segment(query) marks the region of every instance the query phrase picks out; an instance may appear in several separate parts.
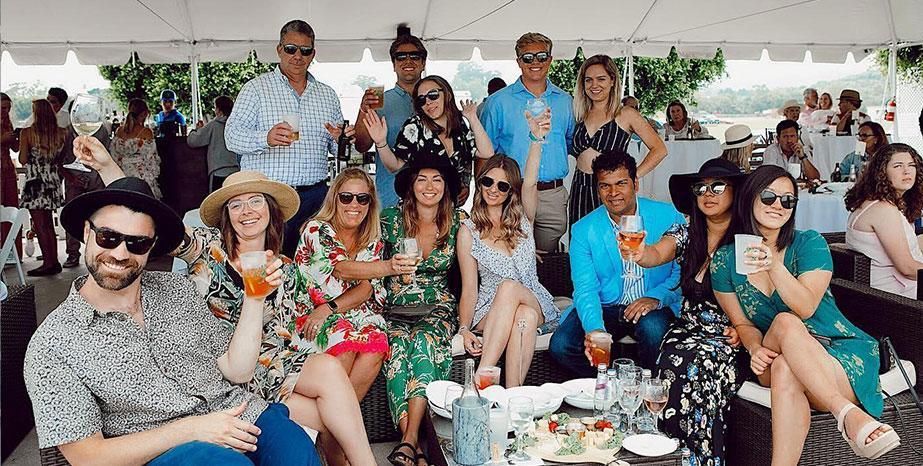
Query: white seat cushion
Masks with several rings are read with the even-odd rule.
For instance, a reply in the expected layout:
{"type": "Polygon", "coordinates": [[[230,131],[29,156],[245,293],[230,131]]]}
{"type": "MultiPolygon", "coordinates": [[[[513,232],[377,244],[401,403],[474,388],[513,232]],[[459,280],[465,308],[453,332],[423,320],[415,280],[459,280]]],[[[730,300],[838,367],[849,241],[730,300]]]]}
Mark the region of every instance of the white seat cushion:
{"type": "MultiPolygon", "coordinates": [[[[770,389],[753,382],[747,381],[741,387],[738,392],[738,396],[748,401],[753,402],[771,409],[771,402],[770,389]]],[[[884,374],[880,374],[880,381],[883,393],[893,396],[909,389],[899,369],[895,367],[884,374]]],[[[911,383],[915,386],[916,380],[916,373],[913,363],[909,361],[903,360],[901,362],[910,379],[911,383]]]]}

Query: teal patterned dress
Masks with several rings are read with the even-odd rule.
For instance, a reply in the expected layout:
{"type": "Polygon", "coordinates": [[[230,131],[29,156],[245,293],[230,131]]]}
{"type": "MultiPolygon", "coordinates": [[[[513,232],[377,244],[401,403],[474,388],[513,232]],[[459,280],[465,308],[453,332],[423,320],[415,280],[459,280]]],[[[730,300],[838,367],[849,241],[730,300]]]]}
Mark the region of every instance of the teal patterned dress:
{"type": "MultiPolygon", "coordinates": [[[[423,293],[409,292],[411,284],[404,282],[400,276],[387,277],[385,281],[388,293],[387,306],[407,306],[430,305],[434,308],[427,314],[412,321],[405,319],[397,320],[386,315],[389,327],[390,358],[385,361],[386,386],[391,414],[395,425],[407,415],[408,401],[413,398],[424,398],[427,384],[436,380],[448,379],[452,361],[451,341],[458,328],[457,302],[449,287],[449,271],[456,261],[456,239],[460,224],[467,216],[463,210],[456,210],[448,238],[444,245],[438,246],[419,265],[416,272],[416,280],[423,293]]],[[[382,238],[385,243],[385,259],[390,259],[405,236],[401,207],[391,207],[382,212],[382,238]]]]}
{"type": "MultiPolygon", "coordinates": [[[[815,312],[810,318],[803,321],[809,332],[830,338],[833,342],[825,348],[842,366],[857,398],[865,410],[872,416],[879,417],[884,409],[879,380],[879,353],[877,341],[847,320],[838,308],[828,287],[815,312]]],[[[766,332],[777,314],[790,311],[776,290],[769,297],[750,284],[745,275],[736,273],[734,244],[722,246],[716,253],[711,264],[712,285],[715,292],[736,293],[744,314],[762,332],[766,332]]],[[[793,243],[786,250],[784,256],[785,267],[796,277],[814,270],[832,271],[832,258],[826,242],[820,234],[812,230],[795,232],[793,243]]]]}

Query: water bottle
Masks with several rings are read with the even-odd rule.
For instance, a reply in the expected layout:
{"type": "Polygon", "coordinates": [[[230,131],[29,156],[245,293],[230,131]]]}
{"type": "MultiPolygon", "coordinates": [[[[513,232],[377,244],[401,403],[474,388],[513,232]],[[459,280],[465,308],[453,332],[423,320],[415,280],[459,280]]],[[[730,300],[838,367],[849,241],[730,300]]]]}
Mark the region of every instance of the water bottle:
{"type": "Polygon", "coordinates": [[[849,171],[848,180],[850,182],[855,183],[857,176],[856,169],[856,165],[852,164],[849,171]]]}
{"type": "Polygon", "coordinates": [[[683,466],[692,466],[692,462],[691,453],[689,449],[684,447],[681,451],[682,455],[681,464],[683,466]]]}
{"type": "Polygon", "coordinates": [[[611,421],[613,425],[617,425],[619,416],[617,399],[618,393],[618,382],[617,369],[613,368],[607,370],[607,412],[604,419],[611,421]]]}
{"type": "Polygon", "coordinates": [[[459,398],[453,401],[452,410],[454,457],[456,463],[460,465],[480,465],[490,460],[489,441],[490,432],[489,417],[489,403],[487,399],[480,396],[474,381],[474,368],[475,364],[473,359],[466,359],[465,364],[465,381],[462,394],[459,398]]]}
{"type": "Polygon", "coordinates": [[[606,406],[608,395],[608,382],[607,365],[602,363],[597,366],[598,373],[596,381],[594,399],[594,417],[600,419],[604,417],[606,413],[606,406]]]}

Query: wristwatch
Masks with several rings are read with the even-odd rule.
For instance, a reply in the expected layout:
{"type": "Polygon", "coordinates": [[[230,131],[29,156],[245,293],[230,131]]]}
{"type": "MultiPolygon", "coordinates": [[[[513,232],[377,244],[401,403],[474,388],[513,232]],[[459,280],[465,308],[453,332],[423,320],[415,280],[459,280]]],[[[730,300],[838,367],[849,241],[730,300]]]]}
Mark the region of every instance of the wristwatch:
{"type": "Polygon", "coordinates": [[[334,313],[337,312],[338,308],[338,306],[335,301],[336,300],[331,300],[326,303],[334,313]]]}

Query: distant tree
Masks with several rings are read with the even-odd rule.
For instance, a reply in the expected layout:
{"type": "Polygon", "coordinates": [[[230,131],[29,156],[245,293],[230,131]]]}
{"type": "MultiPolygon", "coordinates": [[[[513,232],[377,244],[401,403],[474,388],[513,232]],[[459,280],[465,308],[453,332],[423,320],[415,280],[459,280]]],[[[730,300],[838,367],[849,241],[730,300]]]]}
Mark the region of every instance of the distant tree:
{"type": "MultiPolygon", "coordinates": [[[[725,61],[720,49],[714,59],[690,59],[680,58],[674,47],[666,58],[634,57],[634,70],[635,95],[638,99],[643,113],[651,114],[664,109],[669,102],[676,99],[684,101],[688,105],[695,105],[695,91],[725,75],[725,61]]],[[[579,68],[585,60],[582,50],[579,49],[574,59],[566,60],[556,60],[552,63],[549,77],[553,83],[567,91],[573,93],[579,68]]],[[[626,65],[626,58],[615,58],[617,69],[623,70],[626,65]]]]}
{"type": "Polygon", "coordinates": [[[457,67],[457,71],[455,77],[451,83],[453,89],[456,93],[459,91],[466,91],[470,92],[472,100],[479,101],[487,95],[487,85],[490,79],[501,74],[494,70],[483,70],[479,63],[469,62],[460,62],[457,67]]]}
{"type": "MultiPolygon", "coordinates": [[[[145,64],[136,59],[133,63],[117,66],[99,66],[100,74],[110,82],[112,96],[124,109],[130,99],[137,98],[145,99],[153,114],[160,110],[159,98],[162,90],[171,89],[177,93],[177,106],[181,112],[188,116],[192,113],[190,68],[189,64],[145,64]]],[[[242,85],[260,74],[272,69],[276,65],[257,62],[253,54],[244,63],[205,62],[199,64],[199,78],[201,102],[203,113],[211,113],[213,99],[221,95],[227,95],[236,99],[242,85]]]]}
{"type": "Polygon", "coordinates": [[[13,105],[11,109],[11,119],[14,125],[17,126],[31,115],[32,111],[32,102],[34,99],[45,98],[47,94],[47,86],[37,82],[30,83],[20,82],[10,84],[12,85],[3,91],[10,96],[13,105]]]}
{"type": "MultiPolygon", "coordinates": [[[[915,82],[919,84],[923,84],[923,44],[910,47],[898,48],[896,61],[898,74],[905,79],[915,82]]],[[[887,74],[889,58],[889,49],[883,49],[878,51],[876,56],[876,60],[884,75],[887,74]]]]}
{"type": "Polygon", "coordinates": [[[378,85],[377,78],[373,76],[363,75],[358,75],[351,83],[355,85],[362,89],[367,89],[370,87],[378,85]]]}

